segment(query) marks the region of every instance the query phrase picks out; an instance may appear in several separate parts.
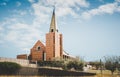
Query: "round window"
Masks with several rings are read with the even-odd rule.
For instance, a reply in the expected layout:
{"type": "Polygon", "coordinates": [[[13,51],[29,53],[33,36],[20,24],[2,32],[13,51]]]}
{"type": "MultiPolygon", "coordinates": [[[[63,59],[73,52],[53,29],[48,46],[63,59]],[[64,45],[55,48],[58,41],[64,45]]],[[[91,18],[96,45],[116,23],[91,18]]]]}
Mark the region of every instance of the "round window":
{"type": "Polygon", "coordinates": [[[36,49],[39,50],[40,50],[40,46],[36,49]]]}

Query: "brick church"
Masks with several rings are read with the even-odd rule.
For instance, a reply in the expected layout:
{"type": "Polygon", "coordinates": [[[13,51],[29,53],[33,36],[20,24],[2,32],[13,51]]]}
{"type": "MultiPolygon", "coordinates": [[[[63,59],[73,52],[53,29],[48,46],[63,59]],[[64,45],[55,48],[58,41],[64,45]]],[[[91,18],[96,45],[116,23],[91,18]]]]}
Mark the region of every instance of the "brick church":
{"type": "Polygon", "coordinates": [[[28,54],[23,54],[17,55],[17,59],[27,59],[35,61],[51,61],[56,59],[60,60],[61,59],[68,59],[72,58],[69,54],[63,51],[63,38],[62,34],[59,33],[58,30],[55,17],[55,10],[54,8],[51,20],[49,32],[46,34],[46,45],[44,45],[39,39],[35,44],[32,48],[31,48],[29,56],[26,55],[28,54]]]}

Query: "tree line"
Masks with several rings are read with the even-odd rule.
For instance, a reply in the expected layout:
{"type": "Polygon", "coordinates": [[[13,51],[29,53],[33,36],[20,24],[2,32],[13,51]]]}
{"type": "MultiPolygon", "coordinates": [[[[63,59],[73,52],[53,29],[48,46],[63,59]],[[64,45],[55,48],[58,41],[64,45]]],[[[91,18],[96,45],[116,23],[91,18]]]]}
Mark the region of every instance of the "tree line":
{"type": "MultiPolygon", "coordinates": [[[[96,68],[96,70],[107,70],[111,71],[111,75],[112,74],[117,70],[118,70],[120,74],[120,56],[105,56],[102,60],[94,61],[87,62],[90,64],[88,65],[92,65],[91,66],[96,68]]],[[[84,63],[86,62],[82,60],[62,60],[60,61],[42,61],[44,62],[40,61],[39,60],[38,65],[41,66],[45,66],[56,67],[60,67],[64,70],[68,70],[75,69],[73,70],[83,71],[83,67],[88,64],[84,63]]]]}
{"type": "Polygon", "coordinates": [[[38,62],[38,66],[44,66],[55,67],[59,67],[63,69],[64,70],[69,70],[73,69],[76,70],[83,71],[83,67],[84,63],[80,61],[76,60],[70,60],[62,61],[64,60],[60,61],[40,61],[38,62]]]}
{"type": "Polygon", "coordinates": [[[89,64],[97,68],[95,69],[98,70],[100,69],[101,70],[110,70],[112,75],[116,70],[118,70],[120,75],[120,56],[105,56],[102,61],[93,61],[89,62],[89,64]]]}

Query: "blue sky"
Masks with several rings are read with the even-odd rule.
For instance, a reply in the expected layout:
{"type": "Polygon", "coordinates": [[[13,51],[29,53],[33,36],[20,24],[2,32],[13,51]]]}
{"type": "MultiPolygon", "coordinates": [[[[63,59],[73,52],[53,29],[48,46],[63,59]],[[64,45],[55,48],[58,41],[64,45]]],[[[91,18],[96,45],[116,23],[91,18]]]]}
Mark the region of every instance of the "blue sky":
{"type": "Polygon", "coordinates": [[[83,58],[87,61],[96,60],[98,60],[104,56],[116,55],[120,56],[120,0],[0,0],[0,57],[5,57],[16,58],[17,53],[18,54],[29,54],[30,50],[37,40],[41,40],[44,44],[45,42],[45,34],[48,33],[50,25],[51,17],[53,9],[53,5],[55,4],[56,8],[56,13],[57,23],[59,30],[59,32],[63,34],[63,38],[64,50],[68,52],[70,54],[74,56],[79,56],[83,58]]]}

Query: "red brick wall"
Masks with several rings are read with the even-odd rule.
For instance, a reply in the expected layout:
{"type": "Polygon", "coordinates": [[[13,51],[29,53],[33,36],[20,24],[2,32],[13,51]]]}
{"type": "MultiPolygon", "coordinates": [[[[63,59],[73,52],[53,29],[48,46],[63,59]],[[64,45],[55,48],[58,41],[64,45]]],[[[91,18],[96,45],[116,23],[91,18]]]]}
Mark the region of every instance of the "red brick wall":
{"type": "Polygon", "coordinates": [[[55,58],[60,58],[62,54],[62,35],[57,32],[49,32],[51,33],[47,33],[46,36],[46,58],[47,60],[51,60],[55,58]]]}
{"type": "Polygon", "coordinates": [[[61,33],[60,36],[60,56],[63,57],[63,38],[61,33]]]}
{"type": "Polygon", "coordinates": [[[39,41],[37,41],[37,42],[33,47],[31,50],[30,54],[31,56],[32,61],[33,60],[42,61],[43,59],[43,54],[46,50],[45,51],[45,46],[39,41]],[[39,48],[40,46],[40,50],[39,48]]]}
{"type": "Polygon", "coordinates": [[[27,54],[20,54],[22,55],[17,55],[17,59],[27,59],[27,54]]]}
{"type": "Polygon", "coordinates": [[[51,60],[55,55],[54,54],[54,43],[55,41],[54,40],[55,34],[51,32],[51,33],[46,34],[46,58],[47,60],[51,60]]]}

